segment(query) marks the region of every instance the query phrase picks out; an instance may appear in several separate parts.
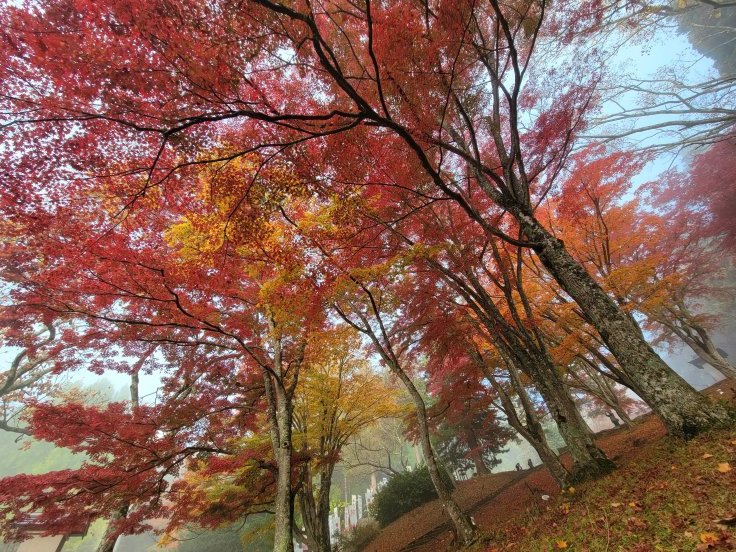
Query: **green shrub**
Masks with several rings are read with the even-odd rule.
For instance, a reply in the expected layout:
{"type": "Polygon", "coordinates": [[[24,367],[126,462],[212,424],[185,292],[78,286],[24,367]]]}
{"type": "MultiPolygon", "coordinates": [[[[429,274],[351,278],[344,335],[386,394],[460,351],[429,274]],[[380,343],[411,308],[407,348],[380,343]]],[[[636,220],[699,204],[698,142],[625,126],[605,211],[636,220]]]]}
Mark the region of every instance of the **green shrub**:
{"type": "Polygon", "coordinates": [[[340,552],[361,552],[377,535],[380,531],[380,526],[376,520],[369,518],[362,518],[353,529],[339,536],[336,549],[340,552]]]}
{"type": "MultiPolygon", "coordinates": [[[[426,466],[421,466],[412,471],[404,472],[393,476],[387,483],[376,495],[370,507],[370,513],[379,523],[383,527],[413,509],[438,497],[426,466]]],[[[450,475],[443,471],[442,476],[450,483],[450,475]]]]}

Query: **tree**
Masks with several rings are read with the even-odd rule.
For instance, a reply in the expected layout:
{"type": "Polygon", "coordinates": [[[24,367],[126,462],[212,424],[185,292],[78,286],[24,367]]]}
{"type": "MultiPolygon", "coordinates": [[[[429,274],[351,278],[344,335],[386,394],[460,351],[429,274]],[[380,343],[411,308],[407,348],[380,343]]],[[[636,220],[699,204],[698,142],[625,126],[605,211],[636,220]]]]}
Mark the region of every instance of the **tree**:
{"type": "MultiPolygon", "coordinates": [[[[719,211],[702,208],[708,193],[704,190],[699,204],[683,173],[670,173],[666,187],[653,183],[644,187],[642,193],[656,210],[646,209],[639,197],[628,200],[622,198],[631,188],[631,179],[640,169],[647,158],[628,152],[605,153],[601,148],[590,148],[577,155],[568,178],[563,185],[565,199],[557,205],[557,231],[578,258],[589,267],[602,284],[631,315],[636,312],[645,315],[645,327],[654,333],[658,342],[677,337],[687,344],[702,358],[727,375],[736,375],[734,369],[719,353],[708,332],[714,317],[692,313],[692,305],[704,299],[728,296],[731,290],[720,282],[724,265],[715,252],[728,249],[729,237],[725,223],[713,216],[719,211]]],[[[701,170],[719,171],[719,164],[728,163],[728,156],[722,160],[710,156],[712,168],[699,165],[701,170]]]]}
{"type": "Polygon", "coordinates": [[[296,391],[295,402],[295,446],[304,460],[300,468],[299,506],[310,549],[322,552],[331,552],[329,525],[331,483],[335,466],[341,457],[342,450],[353,436],[382,419],[400,415],[403,410],[398,403],[396,390],[384,382],[382,376],[373,372],[362,356],[363,352],[357,334],[349,328],[331,328],[312,342],[305,361],[307,368],[296,391]]]}
{"type": "Polygon", "coordinates": [[[728,135],[736,119],[735,103],[736,91],[733,80],[733,47],[736,19],[736,10],[733,2],[694,0],[617,0],[603,3],[591,2],[591,8],[599,14],[578,36],[577,49],[603,49],[617,51],[634,42],[645,43],[663,39],[670,41],[686,34],[694,50],[713,61],[716,70],[705,72],[694,67],[689,56],[648,75],[628,74],[619,68],[603,77],[599,90],[604,109],[592,119],[585,136],[596,141],[628,143],[628,147],[664,152],[669,151],[681,152],[718,143],[728,135]]]}
{"type": "Polygon", "coordinates": [[[146,200],[158,188],[173,186],[191,167],[232,160],[258,150],[268,162],[308,151],[321,158],[303,171],[321,186],[339,194],[342,182],[382,183],[386,164],[371,165],[385,151],[392,150],[389,163],[403,163],[409,178],[399,183],[414,199],[432,197],[453,202],[487,234],[533,250],[551,275],[579,306],[637,388],[674,435],[689,436],[713,425],[727,423],[728,414],[689,388],[647,344],[636,325],[534,214],[537,206],[548,194],[590,107],[596,78],[582,60],[551,82],[534,75],[534,52],[540,40],[561,37],[563,41],[596,14],[572,5],[549,10],[545,1],[482,5],[448,2],[356,6],[338,2],[327,8],[259,0],[243,5],[223,1],[206,5],[182,0],[162,8],[157,4],[97,3],[82,15],[72,3],[41,3],[25,10],[8,5],[2,12],[9,24],[4,40],[3,99],[6,127],[2,151],[11,189],[7,200],[23,206],[24,183],[55,189],[62,180],[128,175],[127,207],[146,200]],[[508,235],[502,222],[510,217],[520,228],[521,236],[508,235]],[[527,114],[531,117],[529,129],[521,128],[527,114]]]}
{"type": "MultiPolygon", "coordinates": [[[[83,319],[87,324],[85,333],[66,336],[70,341],[97,345],[109,355],[156,344],[174,368],[162,408],[173,415],[186,408],[189,416],[177,421],[142,411],[163,428],[171,427],[173,443],[153,439],[163,456],[103,454],[104,447],[114,447],[115,439],[100,437],[93,460],[78,473],[58,474],[52,485],[62,494],[74,482],[102,466],[116,474],[90,492],[94,504],[80,509],[94,515],[108,516],[130,503],[137,513],[120,522],[119,531],[138,531],[145,513],[160,514],[160,504],[141,509],[141,502],[170,490],[165,475],[178,472],[189,457],[204,454],[238,456],[227,443],[229,432],[222,429],[229,413],[264,407],[274,456],[254,465],[259,479],[267,482],[274,473],[277,550],[292,548],[292,427],[293,399],[309,335],[322,323],[318,288],[308,275],[308,263],[293,252],[287,227],[274,226],[271,215],[283,208],[296,180],[283,164],[263,172],[251,158],[193,174],[187,195],[177,189],[175,202],[159,195],[120,223],[114,216],[120,205],[114,198],[127,181],[90,184],[86,198],[69,188],[67,200],[56,202],[48,198],[31,200],[36,210],[30,220],[15,212],[17,222],[46,221],[42,236],[26,226],[28,248],[22,252],[11,249],[13,261],[4,267],[15,276],[13,294],[17,313],[40,313],[47,317],[83,319]],[[161,479],[146,486],[135,485],[137,469],[161,479]],[[248,202],[231,193],[246,184],[251,192],[248,202]],[[242,398],[255,388],[264,406],[242,398]],[[111,224],[114,228],[100,236],[97,229],[111,224]],[[224,396],[225,404],[212,397],[224,396]]],[[[22,496],[38,508],[58,512],[37,493],[22,496]]],[[[85,448],[85,432],[79,431],[76,444],[71,434],[63,444],[85,448]]],[[[18,498],[8,508],[23,509],[18,498]]],[[[139,423],[137,414],[132,414],[131,427],[139,423]]],[[[39,479],[38,486],[50,481],[39,479]]]]}
{"type": "Polygon", "coordinates": [[[507,427],[502,426],[496,416],[498,410],[494,408],[490,390],[482,386],[478,377],[464,378],[459,372],[451,381],[445,380],[442,389],[433,389],[434,395],[439,398],[429,411],[430,422],[434,427],[434,438],[436,449],[446,465],[465,471],[472,465],[477,475],[488,475],[494,466],[500,463],[496,455],[505,451],[504,447],[513,436],[513,432],[507,427]]]}
{"type": "Polygon", "coordinates": [[[368,269],[355,269],[345,277],[335,296],[334,308],[342,319],[349,325],[366,336],[383,362],[401,382],[410,396],[415,409],[417,429],[425,462],[437,494],[453,523],[457,537],[465,546],[477,540],[477,529],[467,513],[462,510],[452,497],[453,485],[442,477],[443,469],[432,446],[427,416],[427,409],[424,399],[417,389],[405,367],[405,362],[413,360],[411,352],[415,329],[411,323],[406,327],[390,313],[384,312],[382,305],[390,306],[393,301],[389,289],[381,287],[375,280],[369,284],[358,278],[373,274],[376,270],[383,271],[385,267],[372,267],[368,269]]]}

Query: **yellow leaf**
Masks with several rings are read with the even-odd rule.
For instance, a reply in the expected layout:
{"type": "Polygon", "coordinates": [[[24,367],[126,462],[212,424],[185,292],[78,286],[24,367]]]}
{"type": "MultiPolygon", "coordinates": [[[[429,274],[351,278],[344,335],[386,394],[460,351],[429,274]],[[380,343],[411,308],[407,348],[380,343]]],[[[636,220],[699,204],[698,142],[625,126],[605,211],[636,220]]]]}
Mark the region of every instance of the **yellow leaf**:
{"type": "Polygon", "coordinates": [[[717,535],[713,533],[709,532],[705,532],[700,534],[699,538],[701,542],[701,543],[708,544],[717,544],[719,539],[717,535]]]}
{"type": "Polygon", "coordinates": [[[730,472],[732,468],[728,462],[722,462],[724,463],[719,463],[717,468],[720,473],[726,473],[730,472]]]}
{"type": "Polygon", "coordinates": [[[568,547],[568,545],[566,541],[562,540],[558,540],[556,543],[556,549],[567,549],[568,547]]]}

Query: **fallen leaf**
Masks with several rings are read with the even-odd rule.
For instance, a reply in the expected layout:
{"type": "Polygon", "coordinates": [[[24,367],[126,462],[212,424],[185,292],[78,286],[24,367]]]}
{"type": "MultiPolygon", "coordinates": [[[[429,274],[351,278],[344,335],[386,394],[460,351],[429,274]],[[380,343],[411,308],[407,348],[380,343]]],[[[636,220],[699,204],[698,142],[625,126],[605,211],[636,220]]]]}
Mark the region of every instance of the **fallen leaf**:
{"type": "Polygon", "coordinates": [[[611,507],[616,508],[618,508],[622,506],[622,503],[618,502],[612,502],[611,505],[611,507]]]}
{"type": "Polygon", "coordinates": [[[647,529],[648,525],[645,521],[637,517],[633,516],[627,520],[627,525],[630,530],[647,529]]]}
{"type": "Polygon", "coordinates": [[[700,534],[699,538],[701,543],[708,544],[714,544],[718,543],[719,539],[715,533],[709,532],[705,532],[700,534]]]}
{"type": "Polygon", "coordinates": [[[708,459],[713,457],[713,455],[708,453],[704,453],[702,457],[704,459],[708,459]]]}
{"type": "Polygon", "coordinates": [[[728,462],[722,462],[724,463],[719,463],[717,469],[720,473],[726,473],[730,472],[732,468],[728,462]]]}
{"type": "Polygon", "coordinates": [[[694,536],[692,532],[688,531],[686,531],[682,534],[687,538],[692,538],[694,536]]]}
{"type": "Polygon", "coordinates": [[[556,549],[567,549],[568,547],[568,545],[566,541],[562,540],[558,540],[556,543],[556,549]]]}

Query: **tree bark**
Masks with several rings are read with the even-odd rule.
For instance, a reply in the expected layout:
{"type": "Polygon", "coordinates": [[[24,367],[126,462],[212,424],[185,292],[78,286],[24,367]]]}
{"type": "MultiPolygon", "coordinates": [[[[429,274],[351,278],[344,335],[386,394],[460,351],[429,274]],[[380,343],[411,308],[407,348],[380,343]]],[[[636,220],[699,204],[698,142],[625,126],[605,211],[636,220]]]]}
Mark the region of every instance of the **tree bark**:
{"type": "Polygon", "coordinates": [[[431,479],[444,508],[452,520],[457,537],[461,543],[467,546],[477,540],[478,532],[469,515],[462,510],[452,497],[453,489],[442,476],[438,462],[430,440],[430,434],[427,419],[426,406],[422,397],[408,376],[400,368],[392,366],[394,373],[399,377],[409,393],[415,406],[421,446],[422,451],[431,479]]]}
{"type": "Polygon", "coordinates": [[[580,413],[567,388],[550,359],[544,358],[537,358],[533,366],[525,366],[533,377],[538,389],[549,409],[552,417],[557,425],[566,444],[573,461],[573,466],[570,481],[578,481],[591,478],[595,478],[610,472],[615,466],[595,443],[592,432],[580,413]]]}
{"type": "Polygon", "coordinates": [[[517,210],[514,214],[526,235],[536,244],[534,248],[542,263],[566,292],[576,301],[618,362],[621,369],[630,377],[641,397],[664,422],[670,434],[685,438],[690,438],[709,428],[728,424],[731,420],[731,415],[725,407],[712,403],[691,387],[664,362],[644,339],[637,325],[567,251],[562,241],[554,237],[534,218],[517,210]]]}
{"type": "Polygon", "coordinates": [[[542,427],[538,419],[534,408],[521,382],[516,368],[509,364],[510,383],[516,392],[523,410],[526,423],[522,422],[511,399],[495,378],[486,364],[481,362],[480,367],[498,393],[509,423],[535,450],[559,486],[563,488],[567,485],[570,475],[548,443],[542,427]]]}
{"type": "Polygon", "coordinates": [[[415,406],[421,446],[431,479],[438,495],[453,523],[458,540],[464,545],[469,545],[478,539],[478,531],[468,514],[462,511],[452,497],[452,489],[441,476],[436,457],[430,442],[430,435],[427,420],[426,406],[424,400],[407,374],[402,368],[398,357],[391,346],[391,340],[382,319],[378,305],[371,292],[364,286],[359,284],[369,301],[373,315],[379,327],[383,342],[377,336],[364,315],[356,313],[365,326],[361,327],[352,322],[338,307],[338,312],[342,318],[355,327],[370,338],[382,358],[393,373],[399,378],[409,394],[415,406]]]}
{"type": "MultiPolygon", "coordinates": [[[[114,530],[114,525],[116,521],[126,518],[130,507],[130,503],[126,503],[115,512],[111,516],[107,527],[95,552],[112,552],[117,541],[117,538],[113,538],[114,530]]],[[[134,413],[137,411],[140,405],[139,388],[139,370],[137,369],[131,373],[131,380],[129,388],[131,403],[131,408],[134,413]]]]}
{"type": "Polygon", "coordinates": [[[329,529],[330,501],[330,487],[334,465],[328,463],[320,467],[318,472],[319,478],[319,487],[315,496],[312,481],[312,473],[307,466],[303,471],[302,486],[299,495],[301,510],[310,551],[323,552],[331,552],[331,547],[329,529]]]}
{"type": "Polygon", "coordinates": [[[479,449],[479,445],[477,437],[474,430],[471,427],[467,432],[467,442],[471,450],[470,454],[470,458],[476,470],[476,475],[487,475],[491,473],[491,471],[485,463],[482,453],[479,449]]]}
{"type": "Polygon", "coordinates": [[[274,552],[293,552],[293,498],[291,485],[292,459],[292,441],[291,436],[292,414],[290,401],[278,384],[273,382],[271,374],[264,372],[264,382],[273,453],[276,466],[276,489],[274,503],[274,552]]]}
{"type": "Polygon", "coordinates": [[[684,342],[703,360],[719,371],[728,378],[736,378],[736,367],[729,363],[723,355],[721,355],[705,327],[695,321],[694,317],[687,308],[682,300],[675,308],[671,309],[671,313],[674,319],[673,321],[667,320],[664,316],[660,319],[662,324],[667,327],[684,342]]]}
{"type": "Polygon", "coordinates": [[[96,552],[112,552],[117,541],[117,538],[112,537],[114,531],[113,527],[115,522],[126,517],[129,509],[129,505],[125,505],[111,515],[109,521],[108,525],[96,549],[96,552]]]}
{"type": "Polygon", "coordinates": [[[522,346],[511,348],[502,340],[497,340],[497,347],[504,357],[510,372],[519,369],[531,378],[547,406],[567,446],[573,461],[573,469],[569,479],[575,481],[598,477],[611,471],[615,466],[597,446],[594,441],[592,432],[580,414],[564,382],[558,372],[543,341],[536,343],[528,341],[522,346]]]}

